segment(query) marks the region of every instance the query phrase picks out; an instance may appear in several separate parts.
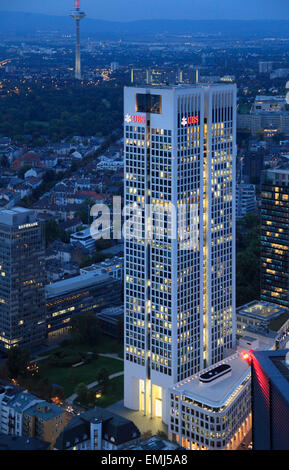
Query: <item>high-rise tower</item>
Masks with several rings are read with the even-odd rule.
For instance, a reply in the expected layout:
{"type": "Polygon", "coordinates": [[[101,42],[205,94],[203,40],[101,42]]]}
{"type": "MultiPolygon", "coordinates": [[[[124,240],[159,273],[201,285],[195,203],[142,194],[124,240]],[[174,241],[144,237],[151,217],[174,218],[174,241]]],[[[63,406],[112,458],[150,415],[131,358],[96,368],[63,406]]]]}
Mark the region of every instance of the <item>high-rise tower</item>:
{"type": "Polygon", "coordinates": [[[80,46],[80,20],[84,18],[86,14],[82,11],[80,11],[80,0],[75,0],[75,9],[71,12],[70,16],[71,16],[75,19],[76,25],[76,42],[75,63],[75,79],[80,80],[81,78],[81,67],[80,46]]]}
{"type": "Polygon", "coordinates": [[[34,211],[20,207],[13,207],[13,209],[4,209],[0,211],[0,332],[0,350],[10,349],[14,346],[19,346],[25,348],[35,349],[43,343],[46,337],[45,287],[45,270],[44,266],[45,256],[45,243],[43,225],[37,220],[34,211]]]}
{"type": "Polygon", "coordinates": [[[289,308],[289,164],[284,164],[274,168],[263,172],[262,179],[261,208],[261,299],[265,301],[272,302],[287,308],[289,308]]]}
{"type": "Polygon", "coordinates": [[[236,87],[231,85],[180,85],[168,87],[125,88],[124,99],[125,205],[137,211],[133,227],[134,237],[126,235],[125,246],[125,380],[124,401],[126,407],[143,411],[146,416],[161,416],[166,422],[169,408],[168,387],[221,360],[226,350],[235,346],[235,181],[236,87]]]}

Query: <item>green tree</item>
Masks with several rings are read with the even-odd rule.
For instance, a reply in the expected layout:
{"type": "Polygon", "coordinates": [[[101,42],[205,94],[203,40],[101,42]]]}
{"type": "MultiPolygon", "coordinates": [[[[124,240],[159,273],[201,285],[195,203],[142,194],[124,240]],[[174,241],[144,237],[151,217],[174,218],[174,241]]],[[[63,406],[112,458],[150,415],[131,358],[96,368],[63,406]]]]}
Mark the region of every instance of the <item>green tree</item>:
{"type": "Polygon", "coordinates": [[[109,375],[107,369],[103,368],[98,372],[98,373],[96,377],[99,384],[104,385],[104,386],[108,383],[109,379],[109,375]]]}
{"type": "Polygon", "coordinates": [[[58,223],[53,219],[50,219],[45,221],[45,237],[46,243],[47,245],[56,240],[61,238],[63,235],[63,230],[60,228],[58,223]]]}
{"type": "Polygon", "coordinates": [[[237,307],[248,302],[259,298],[260,294],[260,219],[258,215],[254,214],[249,214],[237,222],[237,238],[236,279],[237,301],[237,307]]]}
{"type": "Polygon", "coordinates": [[[87,224],[91,223],[92,219],[90,216],[90,208],[94,205],[94,201],[88,198],[81,204],[75,215],[80,218],[83,224],[87,224]]]}
{"type": "Polygon", "coordinates": [[[89,313],[85,314],[78,315],[72,318],[71,323],[71,329],[73,340],[81,344],[87,344],[93,346],[97,344],[99,339],[99,322],[94,314],[89,313]]]}
{"type": "Polygon", "coordinates": [[[80,383],[76,386],[75,391],[75,392],[79,401],[84,404],[88,403],[87,402],[88,396],[88,389],[85,383],[80,383]]]}
{"type": "Polygon", "coordinates": [[[7,366],[9,373],[10,377],[15,379],[19,376],[25,376],[27,373],[27,367],[30,361],[30,354],[29,350],[20,348],[16,346],[12,348],[8,351],[7,358],[7,366]]]}

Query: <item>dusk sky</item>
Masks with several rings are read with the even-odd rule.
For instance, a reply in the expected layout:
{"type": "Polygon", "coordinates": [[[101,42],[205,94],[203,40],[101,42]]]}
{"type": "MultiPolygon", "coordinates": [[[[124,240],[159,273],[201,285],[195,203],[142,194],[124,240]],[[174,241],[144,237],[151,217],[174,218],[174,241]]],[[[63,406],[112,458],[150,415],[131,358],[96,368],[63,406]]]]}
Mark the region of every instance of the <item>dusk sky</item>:
{"type": "MultiPolygon", "coordinates": [[[[288,0],[241,0],[237,2],[236,0],[81,0],[81,6],[88,16],[101,19],[121,21],[141,19],[156,19],[160,18],[167,19],[289,19],[289,4],[288,0]]],[[[73,6],[75,0],[0,0],[0,10],[7,11],[22,11],[61,15],[66,15],[73,6]]]]}

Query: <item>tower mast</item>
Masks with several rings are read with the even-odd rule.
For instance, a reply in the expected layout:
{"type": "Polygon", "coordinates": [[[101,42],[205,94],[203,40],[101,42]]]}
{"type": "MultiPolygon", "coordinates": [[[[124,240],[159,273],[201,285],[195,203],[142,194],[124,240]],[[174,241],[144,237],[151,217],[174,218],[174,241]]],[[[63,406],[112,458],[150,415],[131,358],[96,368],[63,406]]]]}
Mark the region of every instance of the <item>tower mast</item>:
{"type": "Polygon", "coordinates": [[[84,18],[86,16],[84,12],[80,10],[80,0],[75,0],[75,9],[71,12],[70,16],[71,16],[75,19],[76,25],[76,40],[75,61],[75,79],[80,80],[81,80],[81,67],[80,46],[80,20],[84,18]]]}

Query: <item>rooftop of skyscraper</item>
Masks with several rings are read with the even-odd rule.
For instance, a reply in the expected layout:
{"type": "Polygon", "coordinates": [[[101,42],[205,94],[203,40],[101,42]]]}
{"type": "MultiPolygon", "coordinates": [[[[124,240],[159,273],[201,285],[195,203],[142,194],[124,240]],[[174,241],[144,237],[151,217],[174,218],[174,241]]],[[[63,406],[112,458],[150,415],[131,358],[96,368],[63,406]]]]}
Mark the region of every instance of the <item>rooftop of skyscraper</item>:
{"type": "Polygon", "coordinates": [[[173,386],[172,388],[174,392],[178,391],[183,395],[201,404],[204,404],[210,407],[217,408],[224,406],[227,401],[249,375],[250,373],[250,367],[248,362],[243,358],[241,353],[237,352],[220,362],[211,366],[173,386]],[[201,376],[209,372],[214,373],[214,370],[221,365],[231,366],[227,373],[208,383],[204,383],[200,381],[201,376]]]}
{"type": "Polygon", "coordinates": [[[0,224],[2,224],[12,226],[21,224],[22,225],[24,224],[36,222],[36,217],[34,211],[30,209],[28,209],[21,207],[13,207],[13,209],[4,209],[0,210],[0,224]]]}

